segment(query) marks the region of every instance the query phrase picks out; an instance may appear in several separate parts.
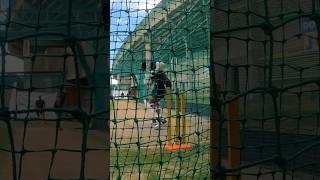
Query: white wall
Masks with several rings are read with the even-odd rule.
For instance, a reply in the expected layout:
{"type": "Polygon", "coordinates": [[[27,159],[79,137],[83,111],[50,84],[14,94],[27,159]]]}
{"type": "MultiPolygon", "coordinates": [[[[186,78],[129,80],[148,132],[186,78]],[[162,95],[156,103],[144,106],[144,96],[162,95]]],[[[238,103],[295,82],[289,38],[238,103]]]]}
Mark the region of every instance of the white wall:
{"type": "MultiPolygon", "coordinates": [[[[5,58],[5,72],[24,72],[24,61],[21,59],[15,56],[10,55],[6,55],[5,58]]],[[[2,58],[0,54],[0,73],[2,70],[2,58]]]]}
{"type": "MultiPolygon", "coordinates": [[[[5,72],[24,72],[24,60],[16,56],[12,55],[5,54],[5,72]]],[[[1,48],[0,51],[0,74],[2,71],[2,57],[1,48]]],[[[6,44],[5,47],[5,51],[10,54],[10,51],[8,49],[8,44],[6,44]]]]}
{"type": "Polygon", "coordinates": [[[123,93],[126,99],[127,93],[128,95],[128,90],[112,90],[112,95],[115,99],[119,98],[123,98],[121,97],[121,93],[123,93]]]}
{"type": "MultiPolygon", "coordinates": [[[[47,108],[53,108],[57,95],[57,93],[48,93],[32,92],[30,95],[30,99],[28,93],[29,92],[25,92],[13,90],[11,94],[9,109],[11,111],[28,110],[32,109],[36,109],[35,104],[35,103],[40,95],[45,102],[46,109],[47,108]],[[30,108],[28,108],[28,107],[30,103],[30,108]]],[[[25,118],[28,116],[29,118],[33,118],[37,117],[35,112],[33,113],[21,113],[17,114],[17,118],[25,118]]],[[[53,112],[45,112],[45,118],[48,119],[55,119],[57,115],[53,112]]]]}

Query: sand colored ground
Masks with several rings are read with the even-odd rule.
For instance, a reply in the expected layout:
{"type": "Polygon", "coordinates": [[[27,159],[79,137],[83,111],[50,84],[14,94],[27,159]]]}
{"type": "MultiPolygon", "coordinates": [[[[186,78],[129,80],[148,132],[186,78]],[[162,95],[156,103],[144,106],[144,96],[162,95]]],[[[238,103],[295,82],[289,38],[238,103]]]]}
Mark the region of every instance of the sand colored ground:
{"type": "MultiPolygon", "coordinates": [[[[114,142],[118,142],[121,144],[140,142],[142,143],[149,142],[153,143],[148,143],[148,147],[157,145],[159,140],[167,144],[174,141],[173,139],[177,138],[176,131],[176,127],[179,127],[177,122],[178,117],[177,113],[172,108],[170,117],[171,121],[171,124],[167,123],[167,127],[164,127],[159,130],[152,129],[152,117],[157,117],[153,109],[147,108],[142,104],[136,103],[135,101],[121,100],[113,103],[114,110],[111,113],[111,117],[114,121],[110,125],[113,139],[110,141],[114,142]],[[171,137],[168,137],[168,130],[171,129],[171,137]]],[[[180,111],[180,135],[184,136],[186,143],[193,143],[199,141],[203,143],[210,143],[208,142],[203,142],[208,136],[209,121],[197,116],[188,114],[183,115],[180,111]],[[182,132],[182,116],[186,117],[185,118],[185,124],[186,132],[184,135],[182,132]],[[197,139],[196,132],[200,132],[201,134],[200,138],[205,137],[202,139],[197,139]],[[206,131],[206,133],[202,132],[206,131]]],[[[165,117],[169,123],[168,111],[167,109],[163,109],[161,116],[165,117]]]]}
{"type": "MultiPolygon", "coordinates": [[[[67,179],[79,178],[80,174],[81,153],[76,151],[81,151],[82,139],[83,135],[81,123],[77,122],[63,122],[60,129],[56,132],[56,122],[49,122],[45,123],[41,121],[29,122],[25,129],[23,122],[17,122],[11,121],[14,135],[13,137],[16,151],[20,152],[23,145],[26,150],[36,152],[28,152],[24,153],[21,160],[19,153],[16,153],[17,169],[17,173],[19,176],[19,168],[21,163],[21,179],[29,180],[38,180],[47,179],[49,172],[52,155],[52,152],[38,152],[56,149],[58,150],[54,158],[52,168],[50,174],[50,178],[67,179]],[[54,145],[55,143],[56,133],[58,133],[58,137],[56,148],[54,145]],[[69,152],[63,150],[70,150],[69,152]]],[[[141,104],[137,104],[133,101],[120,100],[115,102],[113,106],[115,110],[111,111],[111,120],[110,124],[111,142],[116,142],[124,147],[129,143],[133,144],[140,142],[142,148],[148,146],[149,150],[155,152],[159,150],[158,141],[160,138],[163,143],[168,143],[167,128],[159,130],[155,130],[151,128],[151,119],[153,116],[153,110],[147,109],[141,104]]],[[[86,177],[96,179],[108,179],[106,176],[107,161],[106,144],[107,140],[105,135],[101,131],[93,130],[89,130],[88,139],[88,147],[102,149],[99,151],[90,151],[86,153],[86,177]]],[[[12,164],[11,153],[1,152],[0,155],[0,179],[12,179],[12,164]]],[[[185,139],[188,141],[194,141],[194,137],[195,127],[191,126],[191,116],[186,121],[188,135],[190,136],[185,139]]],[[[172,115],[172,133],[174,133],[175,121],[175,113],[173,110],[172,115]]],[[[9,144],[0,146],[10,150],[9,144]]],[[[3,122],[1,125],[2,129],[8,129],[3,122]]],[[[135,179],[136,174],[132,174],[129,179],[135,179]]],[[[132,147],[133,152],[135,152],[136,147],[132,147]]],[[[166,116],[166,109],[163,115],[166,116]]],[[[123,178],[127,179],[125,174],[123,178]]],[[[6,141],[10,142],[7,137],[6,141]]]]}
{"type": "MultiPolygon", "coordinates": [[[[179,172],[179,164],[178,153],[172,153],[164,150],[164,146],[167,144],[173,143],[177,136],[175,132],[178,116],[174,109],[171,110],[171,124],[167,123],[167,127],[162,128],[158,130],[152,128],[152,123],[151,119],[155,116],[153,108],[147,108],[142,104],[140,104],[132,100],[119,100],[112,103],[113,109],[111,112],[111,117],[114,121],[110,123],[111,131],[111,149],[113,157],[111,157],[111,162],[114,166],[117,163],[126,166],[126,169],[120,169],[120,175],[122,179],[139,179],[139,171],[136,166],[130,165],[137,162],[137,157],[139,157],[142,163],[140,177],[142,179],[167,178],[175,177],[179,172]],[[162,166],[162,173],[159,172],[159,162],[161,158],[165,162],[162,166]],[[168,131],[171,126],[171,137],[168,137],[168,131]],[[138,143],[140,150],[140,155],[138,155],[138,143]],[[164,151],[162,155],[160,156],[160,151],[164,151]],[[118,148],[116,151],[114,143],[118,148]]],[[[182,115],[180,111],[181,126],[183,125],[182,120],[182,116],[185,116],[185,121],[186,133],[182,135],[182,127],[180,127],[180,133],[184,138],[186,143],[191,144],[198,144],[203,145],[208,144],[209,130],[208,132],[209,124],[208,119],[205,120],[194,115],[188,114],[182,115]],[[200,136],[198,137],[196,132],[200,132],[200,136]]],[[[192,157],[196,158],[193,153],[197,152],[194,150],[181,155],[187,157],[182,159],[182,174],[192,170],[194,165],[198,162],[198,167],[208,168],[208,158],[209,152],[199,155],[198,159],[190,161],[192,157]]],[[[112,179],[116,179],[119,175],[117,168],[111,168],[111,175],[112,179]]],[[[168,109],[163,109],[161,116],[166,118],[169,122],[168,109]]],[[[207,170],[203,170],[204,173],[208,172],[207,170]]],[[[202,173],[203,177],[207,176],[202,173]]],[[[200,177],[199,172],[197,177],[200,177]]]]}
{"type": "MultiPolygon", "coordinates": [[[[159,151],[159,140],[166,144],[169,143],[167,132],[168,128],[164,128],[160,130],[154,130],[151,126],[151,119],[154,115],[153,110],[147,108],[142,104],[136,103],[135,101],[122,100],[113,102],[113,107],[114,111],[111,112],[111,116],[114,121],[111,125],[112,138],[110,142],[115,143],[123,149],[129,148],[131,150],[119,150],[120,163],[122,158],[124,159],[122,163],[127,161],[129,165],[131,161],[137,163],[137,158],[133,159],[125,156],[130,156],[130,151],[137,153],[137,148],[136,143],[139,142],[145,150],[141,149],[142,153],[153,155],[159,151]]],[[[186,143],[198,143],[204,145],[209,144],[209,119],[204,117],[199,117],[194,115],[186,114],[186,143]],[[201,135],[197,139],[196,132],[200,132],[201,135]]],[[[283,179],[284,178],[282,173],[271,174],[273,168],[255,166],[242,170],[242,179],[249,180],[256,180],[259,175],[259,180],[283,179]],[[258,175],[259,172],[263,174],[258,175]]],[[[189,155],[188,153],[184,154],[186,160],[182,164],[182,168],[186,170],[192,171],[194,167],[191,166],[196,165],[197,168],[203,168],[205,173],[208,166],[204,161],[209,162],[209,152],[201,152],[204,154],[199,158],[195,155],[195,151],[191,150],[189,155]]],[[[160,179],[171,178],[178,174],[178,170],[176,162],[178,161],[177,154],[174,155],[167,152],[163,157],[169,156],[175,159],[167,163],[163,164],[163,169],[166,169],[166,173],[160,174],[160,179]]],[[[142,167],[142,171],[140,173],[140,179],[151,179],[158,178],[159,173],[150,173],[149,169],[158,170],[157,161],[160,159],[147,159],[149,163],[154,163],[151,165],[149,164],[142,167]]],[[[132,166],[128,165],[126,169],[122,169],[123,173],[121,177],[123,179],[139,179],[139,174],[137,169],[132,166]]],[[[314,176],[299,172],[295,172],[294,177],[289,173],[284,177],[287,179],[300,180],[313,178],[314,176]]],[[[172,125],[172,135],[174,135],[174,131],[177,124],[177,114],[172,108],[172,125]]],[[[117,178],[117,172],[115,169],[111,169],[112,180],[117,178]]],[[[168,110],[164,108],[162,116],[167,117],[168,110]]],[[[199,172],[200,175],[195,177],[195,179],[208,176],[206,174],[202,174],[199,172]]],[[[224,159],[223,163],[226,168],[227,166],[228,162],[224,159]]],[[[193,179],[188,174],[185,179],[193,179]]]]}
{"type": "MultiPolygon", "coordinates": [[[[66,179],[76,179],[80,177],[81,152],[67,152],[60,149],[73,150],[71,151],[81,150],[82,140],[82,135],[81,124],[76,122],[62,124],[63,129],[58,131],[58,142],[56,147],[54,146],[55,142],[55,123],[51,123],[35,122],[28,125],[24,141],[23,138],[24,129],[22,123],[12,123],[14,132],[14,139],[16,151],[21,151],[22,147],[30,151],[41,151],[46,150],[59,149],[56,154],[53,163],[52,169],[50,175],[51,178],[66,179]]],[[[28,152],[23,155],[22,160],[20,155],[16,154],[17,167],[17,171],[19,175],[19,167],[21,163],[21,180],[42,180],[47,179],[49,172],[52,155],[52,152],[28,152]]],[[[107,155],[105,150],[103,151],[90,151],[86,153],[86,169],[85,173],[87,178],[102,179],[106,179],[107,167],[107,155]]],[[[12,179],[12,163],[11,154],[1,152],[0,155],[0,179],[12,179]]],[[[90,130],[88,136],[88,147],[91,148],[106,149],[106,140],[104,134],[98,131],[90,130]]],[[[6,145],[5,149],[10,149],[8,145],[6,145]]]]}
{"type": "MultiPolygon", "coordinates": [[[[141,160],[145,165],[141,166],[140,179],[155,179],[159,173],[159,163],[160,153],[159,140],[164,144],[168,144],[167,127],[160,130],[154,130],[151,126],[151,119],[153,116],[153,110],[145,108],[143,104],[138,104],[134,101],[122,100],[113,102],[112,106],[110,127],[111,147],[111,179],[116,179],[119,174],[115,166],[116,156],[120,156],[117,160],[121,164],[127,163],[125,168],[121,168],[121,179],[139,179],[139,170],[136,163],[137,161],[138,148],[137,143],[138,141],[141,148],[141,160]],[[116,155],[115,142],[120,149],[116,155]]],[[[83,135],[81,123],[77,122],[62,122],[62,129],[58,130],[58,141],[55,148],[56,122],[43,123],[45,122],[29,122],[25,132],[23,122],[12,122],[16,151],[21,151],[23,145],[25,149],[32,151],[59,149],[53,161],[50,177],[60,179],[78,179],[80,174],[81,154],[78,152],[69,152],[61,150],[81,150],[82,140],[83,135]]],[[[90,151],[86,153],[86,178],[97,179],[109,179],[107,176],[107,157],[106,148],[107,140],[105,134],[100,131],[94,130],[89,130],[88,139],[88,147],[102,149],[99,151],[90,151]]],[[[21,180],[40,180],[47,179],[52,156],[52,152],[28,152],[23,155],[21,162],[19,154],[16,155],[17,161],[17,171],[19,175],[19,166],[21,163],[21,180]]],[[[186,142],[193,143],[208,144],[209,130],[208,131],[209,124],[208,119],[186,114],[186,142]],[[196,132],[200,132],[199,139],[196,135],[196,132]]],[[[201,156],[195,155],[196,152],[191,150],[185,154],[182,163],[182,173],[194,169],[194,164],[198,172],[196,178],[207,175],[207,171],[209,158],[209,152],[205,150],[201,156]]],[[[179,166],[178,153],[165,152],[164,158],[169,161],[163,164],[161,178],[173,178],[179,171],[179,166]]],[[[0,179],[12,179],[12,161],[10,153],[0,152],[0,179]]],[[[176,124],[176,113],[172,109],[172,135],[174,135],[174,131],[176,124]]],[[[258,173],[259,167],[252,167],[242,171],[248,173],[258,173]]],[[[255,175],[251,176],[245,174],[242,179],[250,180],[257,179],[255,175]]],[[[297,175],[292,179],[299,180],[309,178],[305,175],[297,175]]],[[[272,179],[272,175],[265,175],[258,179],[265,180],[272,179]]],[[[0,148],[10,149],[8,144],[0,144],[0,148]]],[[[276,174],[274,179],[282,179],[281,174],[276,174]]],[[[0,123],[1,130],[7,128],[4,123],[0,123]]],[[[163,116],[167,117],[167,111],[165,108],[163,116]]]]}

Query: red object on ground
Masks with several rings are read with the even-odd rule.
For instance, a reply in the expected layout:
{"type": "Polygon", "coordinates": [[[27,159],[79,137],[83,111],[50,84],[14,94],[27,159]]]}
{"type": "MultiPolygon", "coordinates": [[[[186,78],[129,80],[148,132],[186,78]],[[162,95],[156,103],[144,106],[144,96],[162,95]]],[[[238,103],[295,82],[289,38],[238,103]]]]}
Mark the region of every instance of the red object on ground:
{"type": "Polygon", "coordinates": [[[67,103],[66,102],[67,106],[70,106],[68,107],[72,106],[71,107],[76,105],[76,88],[72,86],[73,87],[67,87],[67,91],[66,95],[67,103]]]}
{"type": "Polygon", "coordinates": [[[136,95],[135,94],[135,90],[132,86],[129,91],[129,95],[132,96],[136,95]]]}
{"type": "Polygon", "coordinates": [[[189,144],[180,144],[182,145],[178,144],[168,144],[170,145],[165,145],[164,149],[170,151],[186,150],[190,149],[193,147],[189,144]]]}

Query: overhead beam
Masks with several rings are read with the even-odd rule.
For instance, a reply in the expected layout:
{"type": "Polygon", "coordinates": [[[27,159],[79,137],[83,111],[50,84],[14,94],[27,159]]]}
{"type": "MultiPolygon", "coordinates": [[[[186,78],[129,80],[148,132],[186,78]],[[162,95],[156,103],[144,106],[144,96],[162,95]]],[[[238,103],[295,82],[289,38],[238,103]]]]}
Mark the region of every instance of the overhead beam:
{"type": "Polygon", "coordinates": [[[127,38],[125,43],[122,46],[116,57],[114,64],[116,65],[117,64],[119,60],[121,60],[124,54],[126,49],[128,49],[131,45],[132,44],[140,40],[148,30],[152,28],[157,25],[161,21],[166,19],[166,16],[178,8],[184,3],[182,2],[176,2],[178,3],[174,3],[167,5],[163,5],[166,7],[161,10],[162,11],[157,10],[157,6],[158,7],[164,6],[161,4],[157,5],[151,13],[146,17],[145,18],[136,29],[130,36],[133,36],[127,38]],[[166,9],[171,11],[170,12],[166,12],[165,8],[166,9]]]}

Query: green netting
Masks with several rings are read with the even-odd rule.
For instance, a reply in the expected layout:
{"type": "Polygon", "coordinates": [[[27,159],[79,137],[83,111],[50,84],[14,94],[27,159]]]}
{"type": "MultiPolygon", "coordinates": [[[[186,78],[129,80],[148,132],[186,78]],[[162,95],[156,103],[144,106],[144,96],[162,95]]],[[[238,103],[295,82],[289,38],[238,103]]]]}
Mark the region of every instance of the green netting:
{"type": "Polygon", "coordinates": [[[214,96],[216,97],[212,103],[216,105],[212,127],[213,163],[212,161],[213,176],[217,179],[231,178],[238,179],[319,179],[320,160],[319,135],[320,126],[319,121],[319,48],[319,1],[313,0],[308,1],[302,0],[241,0],[235,1],[222,0],[212,2],[212,32],[211,36],[212,48],[212,80],[216,86],[212,86],[214,96]]]}
{"type": "Polygon", "coordinates": [[[109,117],[109,96],[107,96],[109,89],[109,69],[107,60],[109,57],[108,28],[109,1],[67,0],[42,1],[38,0],[27,1],[13,0],[2,0],[0,4],[0,45],[1,49],[0,130],[0,179],[108,179],[109,173],[108,167],[109,159],[107,124],[109,117]],[[40,107],[42,103],[35,104],[40,96],[45,103],[45,107],[40,107]]]}
{"type": "MultiPolygon", "coordinates": [[[[212,178],[221,179],[228,177],[235,179],[319,179],[319,77],[318,14],[319,2],[298,0],[286,1],[220,0],[222,1],[211,1],[211,39],[209,37],[210,15],[207,1],[163,1],[151,10],[130,6],[131,1],[121,1],[121,11],[115,1],[112,7],[112,16],[115,20],[113,34],[113,77],[120,82],[114,89],[112,102],[111,177],[129,179],[146,179],[165,178],[190,179],[209,178],[209,151],[211,151],[212,178]],[[186,135],[186,142],[192,145],[192,150],[174,152],[168,151],[164,148],[171,140],[166,130],[154,130],[151,126],[151,119],[156,115],[149,115],[150,110],[141,103],[150,95],[152,87],[144,86],[145,72],[141,68],[141,63],[163,61],[167,67],[165,72],[173,84],[171,97],[173,102],[177,95],[186,94],[186,111],[187,133],[181,136],[171,133],[179,145],[186,135]],[[144,18],[139,16],[139,11],[151,12],[144,18]],[[209,122],[210,108],[209,103],[213,109],[211,123],[209,122]],[[210,39],[212,49],[208,48],[210,39]],[[209,87],[212,89],[211,101],[209,87]],[[134,93],[127,93],[132,88],[134,93]],[[139,24],[139,17],[143,21],[139,24]],[[210,87],[209,76],[212,81],[210,87]],[[122,21],[125,16],[127,21],[122,21]],[[211,56],[211,67],[209,62],[211,56]]],[[[179,121],[184,115],[173,112],[172,119],[179,121]]],[[[145,7],[156,2],[133,1],[145,7]]],[[[169,106],[164,103],[162,117],[167,115],[169,106]]],[[[172,102],[171,107],[176,108],[176,104],[172,102]]],[[[178,125],[173,124],[172,129],[178,125]]]]}
{"type": "Polygon", "coordinates": [[[109,13],[108,2],[79,0],[33,1],[1,0],[0,27],[1,67],[0,116],[0,179],[108,179],[110,174],[110,179],[223,179],[227,177],[231,179],[320,179],[319,132],[320,125],[319,114],[319,5],[319,0],[222,0],[218,1],[200,0],[112,0],[109,13]],[[154,84],[148,85],[144,82],[154,69],[150,65],[162,61],[166,67],[164,72],[173,85],[159,105],[160,113],[156,113],[155,108],[145,105],[143,101],[151,97],[154,84]],[[111,42],[107,44],[108,32],[106,14],[111,14],[111,42]],[[168,151],[172,144],[192,146],[187,150],[168,151]],[[43,108],[34,106],[40,95],[47,105],[43,108]],[[112,66],[110,75],[107,59],[110,52],[112,66]],[[164,118],[167,122],[160,128],[155,128],[164,118]],[[118,83],[108,85],[109,77],[118,83]],[[106,96],[110,88],[112,97],[106,96]],[[109,116],[111,121],[108,127],[109,116]]]}
{"type": "Polygon", "coordinates": [[[209,0],[198,0],[194,1],[176,0],[149,1],[143,0],[131,1],[121,0],[111,2],[111,58],[113,62],[112,71],[113,78],[117,80],[118,84],[114,84],[112,92],[113,96],[110,127],[111,135],[110,171],[111,179],[208,179],[210,166],[209,161],[210,148],[209,135],[209,114],[210,110],[209,99],[209,49],[210,51],[209,40],[210,11],[209,0]],[[154,85],[146,85],[144,81],[148,73],[154,69],[150,67],[153,62],[163,62],[165,66],[165,74],[172,82],[171,93],[160,101],[161,111],[158,115],[153,108],[144,106],[144,100],[150,98],[154,85]],[[173,142],[177,145],[184,144],[193,146],[190,150],[170,151],[165,148],[173,142]],[[167,120],[171,119],[172,123],[167,122],[164,127],[157,130],[151,120],[160,116],[167,120]],[[146,72],[142,67],[142,63],[146,63],[146,72]],[[170,95],[172,104],[167,102],[170,95]],[[168,131],[171,127],[171,137],[168,131]]]}

